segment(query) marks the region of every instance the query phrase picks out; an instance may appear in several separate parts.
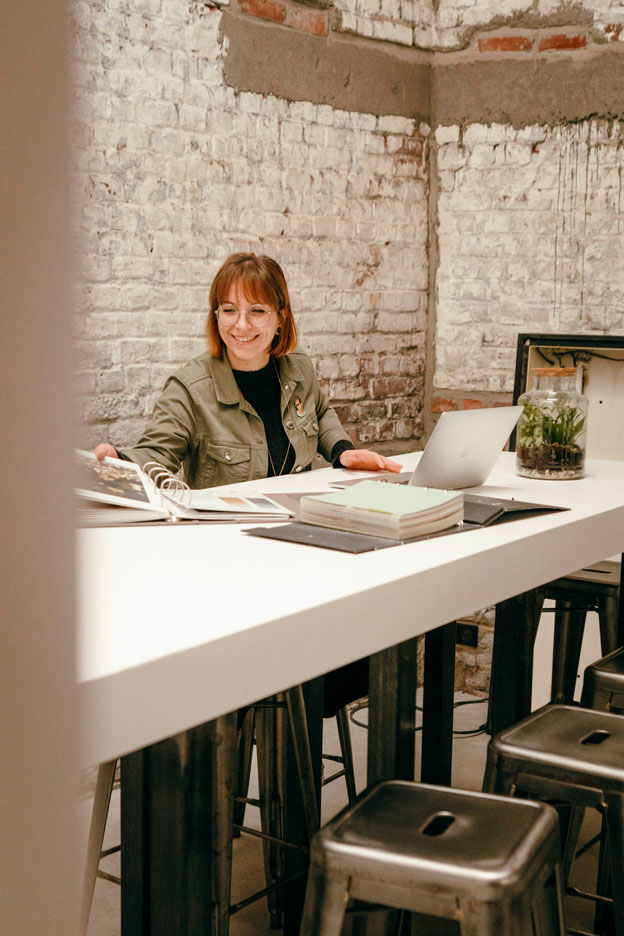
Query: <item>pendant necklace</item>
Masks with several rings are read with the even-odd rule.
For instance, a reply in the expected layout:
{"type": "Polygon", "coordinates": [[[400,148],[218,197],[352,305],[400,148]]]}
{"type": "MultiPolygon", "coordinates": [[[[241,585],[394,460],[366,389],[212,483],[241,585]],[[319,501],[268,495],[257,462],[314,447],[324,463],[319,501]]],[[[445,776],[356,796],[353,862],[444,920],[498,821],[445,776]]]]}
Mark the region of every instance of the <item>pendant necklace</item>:
{"type": "MultiPolygon", "coordinates": [[[[281,476],[287,461],[290,450],[292,446],[291,436],[287,435],[288,440],[288,444],[284,458],[279,473],[276,469],[267,441],[267,451],[269,460],[273,471],[273,475],[277,477],[281,476]]],[[[281,392],[283,392],[283,389],[274,357],[272,359],[274,368],[281,392]]],[[[280,413],[280,420],[281,418],[281,411],[280,413]]]]}

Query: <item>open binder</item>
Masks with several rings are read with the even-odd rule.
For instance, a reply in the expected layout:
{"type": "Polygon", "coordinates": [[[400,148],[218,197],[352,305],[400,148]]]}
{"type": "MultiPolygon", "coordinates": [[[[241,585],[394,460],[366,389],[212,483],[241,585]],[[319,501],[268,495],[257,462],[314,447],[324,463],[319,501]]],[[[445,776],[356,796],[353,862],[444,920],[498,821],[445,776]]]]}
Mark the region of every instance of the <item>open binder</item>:
{"type": "Polygon", "coordinates": [[[293,517],[293,511],[263,494],[252,490],[220,487],[194,490],[165,467],[155,462],[146,463],[142,469],[133,462],[110,458],[99,460],[90,452],[77,451],[79,477],[76,490],[78,498],[78,521],[80,525],[107,525],[154,521],[176,522],[182,520],[232,522],[283,522],[293,517]]]}

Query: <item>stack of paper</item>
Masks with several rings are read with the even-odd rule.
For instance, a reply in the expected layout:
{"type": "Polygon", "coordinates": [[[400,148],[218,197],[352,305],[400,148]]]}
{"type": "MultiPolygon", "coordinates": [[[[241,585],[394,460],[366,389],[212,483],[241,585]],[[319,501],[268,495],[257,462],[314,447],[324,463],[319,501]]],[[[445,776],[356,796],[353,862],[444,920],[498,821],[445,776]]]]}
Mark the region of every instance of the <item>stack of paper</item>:
{"type": "Polygon", "coordinates": [[[308,523],[358,533],[368,534],[402,540],[437,532],[462,522],[464,515],[462,492],[412,486],[403,486],[366,480],[349,488],[334,493],[306,496],[301,499],[301,521],[308,523]]]}

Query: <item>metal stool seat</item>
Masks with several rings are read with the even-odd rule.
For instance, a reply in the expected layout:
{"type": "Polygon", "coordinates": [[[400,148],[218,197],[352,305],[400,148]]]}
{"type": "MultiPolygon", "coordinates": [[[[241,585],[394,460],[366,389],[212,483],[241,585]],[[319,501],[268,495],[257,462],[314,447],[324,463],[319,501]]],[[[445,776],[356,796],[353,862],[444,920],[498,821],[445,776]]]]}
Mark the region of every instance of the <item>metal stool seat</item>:
{"type": "Polygon", "coordinates": [[[299,936],[339,936],[349,898],[459,921],[463,936],[563,935],[565,931],[559,859],[558,817],[552,808],[542,804],[404,781],[386,781],[368,789],[314,836],[302,926],[299,936]]]}
{"type": "Polygon", "coordinates": [[[624,647],[620,647],[589,666],[585,670],[581,703],[583,707],[615,712],[619,714],[624,714],[624,647]]]}
{"type": "Polygon", "coordinates": [[[562,864],[565,884],[568,885],[583,807],[592,807],[603,813],[608,842],[607,868],[611,876],[611,897],[604,896],[605,880],[598,882],[598,895],[589,895],[570,889],[577,896],[590,896],[600,905],[613,907],[616,936],[624,936],[624,718],[618,715],[571,706],[548,705],[540,709],[513,727],[500,733],[490,741],[483,787],[487,792],[511,795],[521,792],[543,799],[552,799],[575,807],[564,839],[562,864]]]}

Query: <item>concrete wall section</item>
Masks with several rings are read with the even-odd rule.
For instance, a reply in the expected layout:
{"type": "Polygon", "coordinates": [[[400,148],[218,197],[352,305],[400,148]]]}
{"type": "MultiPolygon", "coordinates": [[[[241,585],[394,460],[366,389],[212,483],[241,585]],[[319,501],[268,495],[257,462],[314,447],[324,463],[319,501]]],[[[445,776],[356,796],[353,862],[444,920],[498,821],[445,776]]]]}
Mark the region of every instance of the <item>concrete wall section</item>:
{"type": "Polygon", "coordinates": [[[619,49],[592,55],[568,56],[561,60],[546,56],[540,60],[533,57],[511,57],[508,53],[492,61],[476,60],[444,64],[437,60],[433,73],[433,94],[436,124],[465,126],[475,122],[508,123],[517,128],[535,124],[555,124],[575,122],[593,116],[624,117],[624,56],[619,49]]]}
{"type": "Polygon", "coordinates": [[[325,104],[344,110],[375,114],[404,116],[428,122],[430,109],[430,64],[427,56],[381,43],[353,39],[333,33],[328,39],[287,28],[276,28],[265,21],[227,11],[223,16],[221,29],[228,42],[228,52],[225,62],[224,74],[226,82],[237,89],[275,95],[281,98],[325,104]]]}

